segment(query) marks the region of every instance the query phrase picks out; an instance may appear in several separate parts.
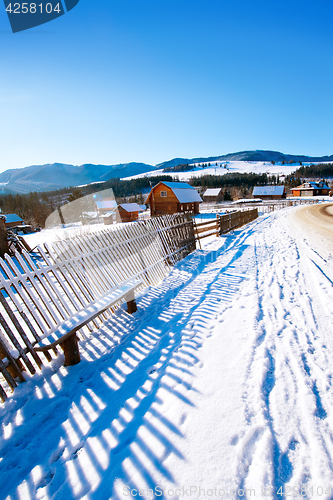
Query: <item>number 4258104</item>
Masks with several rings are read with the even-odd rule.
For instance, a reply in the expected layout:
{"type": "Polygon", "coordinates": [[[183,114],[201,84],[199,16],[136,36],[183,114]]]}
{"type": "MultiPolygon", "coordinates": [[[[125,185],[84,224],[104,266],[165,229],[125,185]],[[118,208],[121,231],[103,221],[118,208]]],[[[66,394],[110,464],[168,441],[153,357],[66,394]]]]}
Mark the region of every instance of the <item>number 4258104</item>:
{"type": "Polygon", "coordinates": [[[14,3],[12,8],[12,3],[10,3],[6,9],[7,12],[11,14],[25,14],[29,13],[33,14],[38,13],[43,13],[45,12],[50,15],[53,11],[59,14],[63,11],[62,10],[59,3],[53,7],[52,3],[47,3],[46,5],[42,3],[38,4],[34,3],[24,3],[14,3]]]}

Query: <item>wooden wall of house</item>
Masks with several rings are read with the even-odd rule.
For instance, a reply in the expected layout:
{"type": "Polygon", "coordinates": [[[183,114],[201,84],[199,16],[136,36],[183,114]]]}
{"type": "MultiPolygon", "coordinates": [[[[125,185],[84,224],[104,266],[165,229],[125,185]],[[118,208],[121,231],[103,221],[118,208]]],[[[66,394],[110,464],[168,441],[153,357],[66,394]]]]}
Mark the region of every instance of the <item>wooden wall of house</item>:
{"type": "Polygon", "coordinates": [[[117,222],[131,222],[137,220],[138,220],[138,212],[128,212],[123,209],[120,206],[119,208],[116,212],[116,218],[117,222]]]}
{"type": "Polygon", "coordinates": [[[219,202],[224,200],[224,195],[222,191],[219,195],[215,196],[203,196],[205,202],[209,203],[210,202],[219,202]]]}
{"type": "Polygon", "coordinates": [[[182,212],[190,212],[199,213],[199,202],[195,202],[180,204],[178,200],[171,189],[165,185],[161,184],[156,187],[150,197],[150,210],[152,215],[172,214],[182,212]],[[161,191],[167,191],[167,197],[161,197],[161,191]]]}
{"type": "Polygon", "coordinates": [[[151,215],[170,214],[177,213],[178,209],[178,200],[170,188],[162,184],[160,184],[154,189],[150,199],[151,215]],[[161,191],[167,191],[167,197],[161,197],[161,191]]]}
{"type": "Polygon", "coordinates": [[[13,222],[7,223],[6,221],[5,225],[7,229],[9,228],[23,225],[23,221],[22,220],[20,221],[13,222]]]}
{"type": "Polygon", "coordinates": [[[4,219],[0,218],[0,257],[3,258],[4,258],[5,253],[9,253],[7,237],[6,228],[4,219]]]}
{"type": "Polygon", "coordinates": [[[282,195],[259,195],[255,196],[255,198],[259,198],[263,200],[273,200],[286,198],[286,194],[282,195]]]}

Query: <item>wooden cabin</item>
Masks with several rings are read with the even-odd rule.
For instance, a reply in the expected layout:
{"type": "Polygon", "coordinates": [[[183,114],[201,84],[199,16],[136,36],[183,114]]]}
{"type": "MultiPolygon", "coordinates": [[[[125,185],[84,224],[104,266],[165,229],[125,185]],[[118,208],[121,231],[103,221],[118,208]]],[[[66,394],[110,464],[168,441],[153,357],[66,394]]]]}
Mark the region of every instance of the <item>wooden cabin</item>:
{"type": "Polygon", "coordinates": [[[151,216],[156,216],[166,214],[170,214],[182,212],[191,212],[195,214],[199,213],[199,204],[202,200],[196,189],[188,184],[181,182],[160,182],[155,186],[153,187],[146,201],[146,203],[150,205],[151,216]]]}
{"type": "Polygon", "coordinates": [[[224,200],[224,196],[223,189],[221,188],[208,188],[205,192],[203,196],[205,202],[220,202],[224,200]]]}
{"type": "Polygon", "coordinates": [[[254,187],[253,192],[252,194],[254,198],[258,198],[264,200],[284,199],[286,196],[285,187],[283,186],[269,185],[271,186],[258,186],[254,187]]]}
{"type": "Polygon", "coordinates": [[[3,214],[6,219],[5,221],[5,225],[6,229],[8,229],[12,227],[23,225],[24,223],[23,219],[18,216],[19,215],[13,214],[3,214]]]}
{"type": "Polygon", "coordinates": [[[99,201],[95,201],[96,208],[98,212],[99,215],[102,215],[108,212],[109,212],[117,207],[117,202],[114,200],[97,200],[99,201]]]}
{"type": "Polygon", "coordinates": [[[116,221],[119,222],[131,222],[137,220],[138,220],[139,215],[139,211],[140,212],[144,211],[144,209],[136,203],[129,203],[125,204],[122,204],[118,205],[115,212],[116,212],[116,221]]]}
{"type": "Polygon", "coordinates": [[[306,182],[301,185],[294,188],[292,188],[292,192],[293,196],[314,196],[329,195],[330,189],[325,183],[321,182],[306,182]]]}

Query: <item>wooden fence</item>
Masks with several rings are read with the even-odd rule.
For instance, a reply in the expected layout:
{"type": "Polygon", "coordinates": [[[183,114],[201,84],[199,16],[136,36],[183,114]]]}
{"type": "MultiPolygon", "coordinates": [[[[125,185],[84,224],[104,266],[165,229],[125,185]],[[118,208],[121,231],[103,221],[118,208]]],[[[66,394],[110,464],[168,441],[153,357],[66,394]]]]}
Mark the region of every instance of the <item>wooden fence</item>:
{"type": "Polygon", "coordinates": [[[219,213],[222,211],[239,210],[241,206],[247,209],[258,208],[259,213],[265,213],[293,206],[315,204],[319,203],[323,201],[321,197],[315,198],[303,198],[305,199],[297,198],[292,198],[276,200],[265,200],[261,202],[255,202],[250,200],[246,203],[242,203],[241,205],[224,203],[219,205],[209,204],[201,204],[200,209],[200,213],[219,213]]]}
{"type": "MultiPolygon", "coordinates": [[[[119,226],[111,226],[101,231],[70,238],[37,248],[33,259],[26,250],[12,258],[7,255],[0,262],[0,399],[5,402],[9,392],[15,388],[19,381],[25,381],[24,372],[34,373],[58,354],[57,348],[50,352],[40,353],[35,352],[34,347],[41,338],[54,332],[65,319],[90,305],[108,291],[132,278],[140,278],[146,286],[156,284],[168,274],[170,266],[183,258],[195,248],[195,240],[193,222],[190,216],[176,214],[119,226]]],[[[90,331],[111,313],[104,313],[85,327],[90,331]]],[[[79,333],[84,336],[84,330],[79,333]]]]}
{"type": "MultiPolygon", "coordinates": [[[[124,225],[106,227],[100,231],[76,236],[37,247],[33,257],[25,250],[12,257],[5,255],[4,259],[0,259],[0,399],[4,402],[19,382],[25,380],[25,373],[33,374],[58,354],[58,347],[42,353],[34,351],[34,347],[42,338],[55,332],[66,319],[89,307],[110,291],[129,280],[139,278],[143,283],[142,287],[156,284],[168,274],[170,267],[183,258],[196,248],[196,241],[211,234],[219,235],[241,226],[256,218],[259,213],[255,210],[237,211],[220,216],[213,221],[196,225],[190,214],[167,215],[124,225]]],[[[79,333],[84,338],[85,330],[90,331],[98,327],[113,312],[109,310],[87,324],[79,333]]]]}
{"type": "Polygon", "coordinates": [[[258,208],[253,209],[245,210],[239,210],[222,215],[216,215],[216,219],[212,220],[209,220],[205,222],[195,223],[196,241],[211,236],[220,236],[244,225],[258,217],[258,208]]]}

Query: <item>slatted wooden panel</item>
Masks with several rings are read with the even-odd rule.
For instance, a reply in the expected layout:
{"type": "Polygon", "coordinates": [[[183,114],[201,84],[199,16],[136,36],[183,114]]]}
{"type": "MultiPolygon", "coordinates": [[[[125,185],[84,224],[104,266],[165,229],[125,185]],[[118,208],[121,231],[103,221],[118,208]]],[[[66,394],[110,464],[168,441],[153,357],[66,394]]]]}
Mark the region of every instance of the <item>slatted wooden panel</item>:
{"type": "MultiPolygon", "coordinates": [[[[53,332],[67,319],[119,285],[132,278],[141,278],[146,285],[157,283],[167,275],[170,266],[182,258],[194,248],[193,220],[188,216],[176,214],[128,224],[73,238],[37,248],[34,259],[25,251],[20,254],[16,253],[14,258],[7,256],[0,260],[0,369],[4,380],[0,388],[0,399],[5,400],[9,389],[14,390],[18,379],[24,381],[24,370],[32,374],[47,361],[51,360],[51,355],[47,353],[37,354],[32,347],[40,338],[53,332]]],[[[87,327],[100,326],[97,318],[87,327]]],[[[105,319],[105,314],[99,318],[105,319]]]]}
{"type": "Polygon", "coordinates": [[[88,279],[95,281],[95,272],[101,273],[99,286],[107,287],[122,283],[125,279],[140,278],[148,285],[154,284],[160,281],[168,273],[168,264],[174,264],[194,249],[194,237],[193,222],[190,216],[186,214],[174,214],[153,218],[147,221],[138,221],[124,225],[107,227],[99,232],[78,236],[53,243],[45,247],[47,251],[54,254],[59,261],[66,262],[72,262],[79,266],[88,279]]]}
{"type": "Polygon", "coordinates": [[[253,220],[258,217],[258,209],[254,209],[246,210],[239,210],[222,215],[217,215],[216,220],[212,220],[199,223],[197,223],[195,228],[197,240],[211,236],[218,236],[227,233],[232,230],[237,228],[253,220]]]}

